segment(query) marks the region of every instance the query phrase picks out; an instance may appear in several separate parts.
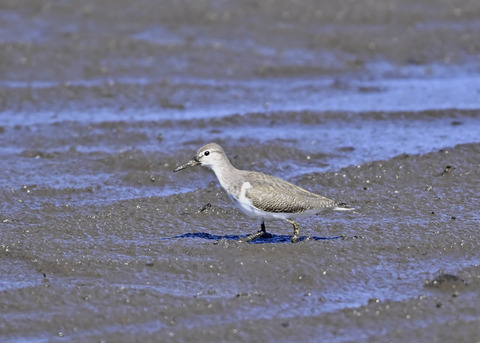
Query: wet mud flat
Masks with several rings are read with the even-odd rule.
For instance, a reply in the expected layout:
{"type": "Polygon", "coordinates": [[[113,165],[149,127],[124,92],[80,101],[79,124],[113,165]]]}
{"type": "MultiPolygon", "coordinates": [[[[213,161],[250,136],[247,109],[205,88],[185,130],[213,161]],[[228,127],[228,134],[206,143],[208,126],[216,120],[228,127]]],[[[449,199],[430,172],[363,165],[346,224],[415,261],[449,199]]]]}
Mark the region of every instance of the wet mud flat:
{"type": "Polygon", "coordinates": [[[433,5],[432,1],[305,2],[302,6],[286,1],[249,3],[196,1],[100,1],[65,2],[17,0],[0,3],[0,158],[2,162],[0,185],[0,336],[1,342],[93,342],[348,341],[444,341],[473,342],[480,340],[480,258],[479,247],[480,141],[480,71],[477,66],[480,6],[477,1],[454,1],[433,5]],[[246,245],[236,241],[260,228],[235,208],[210,171],[199,168],[173,174],[173,168],[191,158],[198,147],[211,141],[221,143],[235,167],[274,174],[317,193],[352,204],[356,211],[346,213],[329,212],[299,221],[302,242],[290,244],[291,227],[281,222],[266,223],[271,236],[246,245]]]}
{"type": "MultiPolygon", "coordinates": [[[[272,341],[307,340],[380,340],[379,333],[391,340],[469,340],[479,335],[478,308],[480,278],[477,210],[480,144],[467,144],[421,155],[401,155],[388,160],[371,162],[331,172],[306,174],[294,179],[298,185],[347,201],[357,208],[353,213],[329,213],[300,221],[302,236],[315,238],[295,244],[289,242],[291,227],[274,222],[266,226],[273,237],[250,244],[239,244],[237,239],[257,229],[257,225],[235,209],[221,189],[212,180],[207,188],[166,196],[135,197],[129,200],[74,203],[86,193],[95,194],[102,190],[60,189],[29,185],[2,193],[2,202],[7,210],[2,215],[2,331],[6,340],[49,341],[53,340],[158,341],[224,340],[243,341],[259,338],[272,341]],[[446,162],[456,167],[451,173],[442,173],[446,162]]],[[[239,157],[237,164],[248,164],[247,159],[239,157]]],[[[211,179],[206,172],[190,172],[211,179]]]]}

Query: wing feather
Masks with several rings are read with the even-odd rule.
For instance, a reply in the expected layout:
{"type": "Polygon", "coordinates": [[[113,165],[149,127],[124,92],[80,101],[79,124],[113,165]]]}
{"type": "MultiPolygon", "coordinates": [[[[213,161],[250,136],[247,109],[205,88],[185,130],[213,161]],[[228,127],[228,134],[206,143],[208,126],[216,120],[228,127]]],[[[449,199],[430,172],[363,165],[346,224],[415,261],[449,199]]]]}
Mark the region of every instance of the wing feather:
{"type": "Polygon", "coordinates": [[[256,176],[249,181],[252,187],[246,190],[246,197],[252,201],[254,206],[266,212],[285,213],[300,213],[311,210],[319,210],[337,206],[335,201],[308,191],[289,182],[279,178],[260,173],[255,173],[256,176]]]}

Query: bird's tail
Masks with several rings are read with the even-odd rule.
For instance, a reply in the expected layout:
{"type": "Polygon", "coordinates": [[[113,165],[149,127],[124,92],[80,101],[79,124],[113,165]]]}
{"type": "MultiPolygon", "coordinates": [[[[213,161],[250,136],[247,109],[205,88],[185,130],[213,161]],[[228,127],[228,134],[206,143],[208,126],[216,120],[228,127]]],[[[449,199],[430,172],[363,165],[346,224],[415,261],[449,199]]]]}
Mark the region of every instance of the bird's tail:
{"type": "Polygon", "coordinates": [[[356,208],[352,207],[345,203],[341,202],[336,204],[336,207],[333,208],[333,210],[340,211],[350,211],[355,209],[356,208]]]}

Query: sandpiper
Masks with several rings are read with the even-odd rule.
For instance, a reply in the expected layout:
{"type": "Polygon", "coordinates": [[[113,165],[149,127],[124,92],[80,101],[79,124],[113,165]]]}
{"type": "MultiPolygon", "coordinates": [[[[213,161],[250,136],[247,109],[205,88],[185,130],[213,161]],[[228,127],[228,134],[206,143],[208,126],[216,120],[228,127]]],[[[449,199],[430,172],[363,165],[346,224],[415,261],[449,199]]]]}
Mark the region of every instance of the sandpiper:
{"type": "Polygon", "coordinates": [[[240,170],[234,167],[230,162],[221,146],[215,143],[209,143],[199,149],[196,155],[188,162],[174,169],[177,172],[186,168],[200,165],[211,168],[217,177],[221,185],[235,205],[245,214],[260,220],[261,224],[261,230],[238,241],[248,242],[256,239],[266,234],[265,221],[270,220],[284,220],[292,224],[294,230],[291,240],[294,244],[299,241],[299,228],[294,219],[314,215],[326,209],[343,210],[353,209],[344,204],[310,192],[278,177],[271,176],[260,172],[240,170]]]}

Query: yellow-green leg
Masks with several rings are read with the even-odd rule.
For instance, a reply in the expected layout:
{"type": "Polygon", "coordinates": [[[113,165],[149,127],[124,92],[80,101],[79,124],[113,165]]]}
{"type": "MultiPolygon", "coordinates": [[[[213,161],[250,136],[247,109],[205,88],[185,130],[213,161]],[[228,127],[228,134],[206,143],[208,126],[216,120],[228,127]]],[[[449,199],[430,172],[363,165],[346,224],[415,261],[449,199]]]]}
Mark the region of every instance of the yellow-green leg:
{"type": "Polygon", "coordinates": [[[297,223],[293,220],[289,219],[286,219],[287,221],[293,225],[294,231],[293,235],[291,237],[291,241],[292,243],[296,243],[298,242],[300,237],[299,236],[299,227],[297,223]]]}

